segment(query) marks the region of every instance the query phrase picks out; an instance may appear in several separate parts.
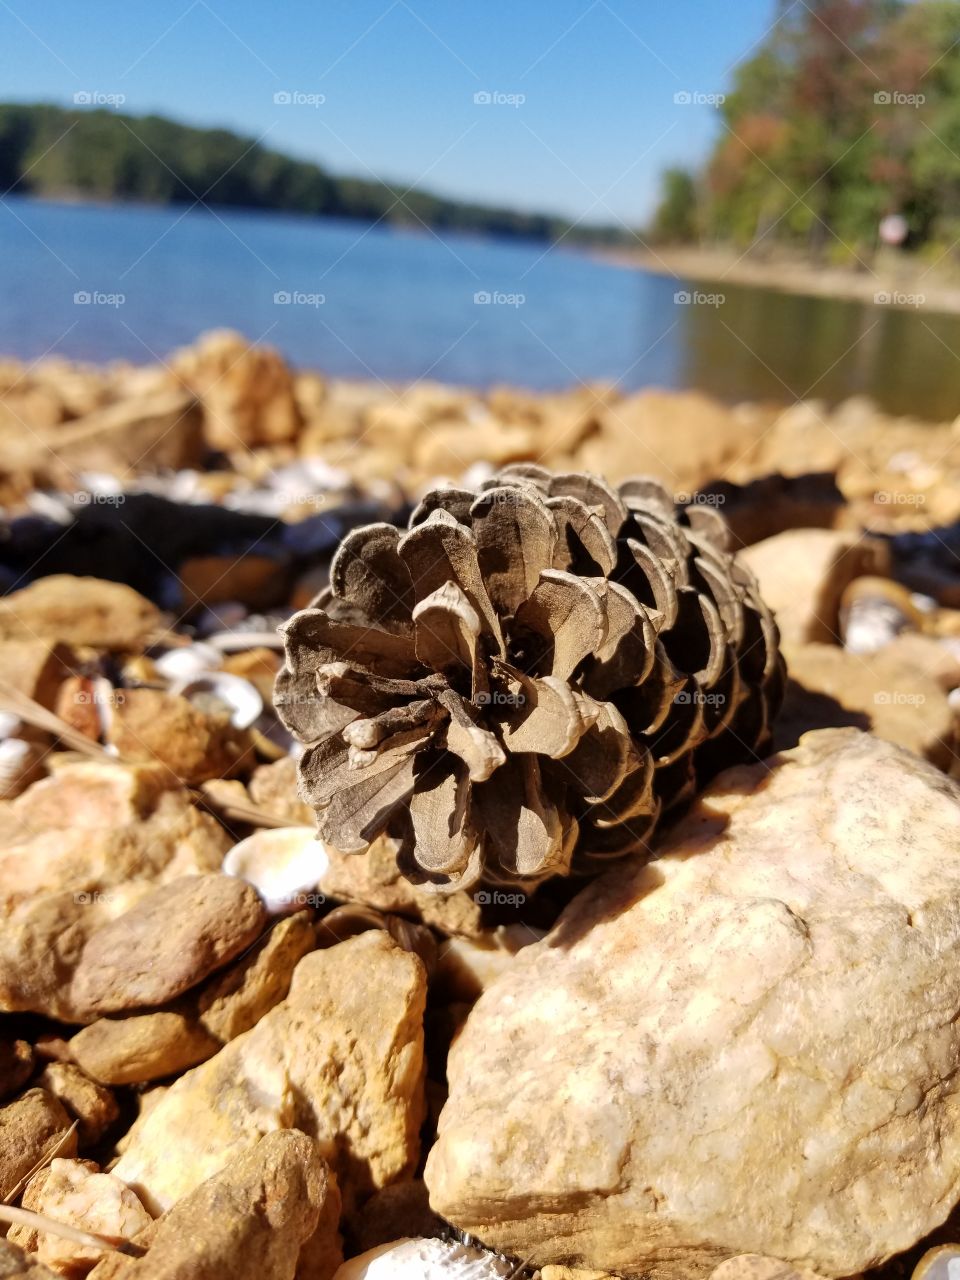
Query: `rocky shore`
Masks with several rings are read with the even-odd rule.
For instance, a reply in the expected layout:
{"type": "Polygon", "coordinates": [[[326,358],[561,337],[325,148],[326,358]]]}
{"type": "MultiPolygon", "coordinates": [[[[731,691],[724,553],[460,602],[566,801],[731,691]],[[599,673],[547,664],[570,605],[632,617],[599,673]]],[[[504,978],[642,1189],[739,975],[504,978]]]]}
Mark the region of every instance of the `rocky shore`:
{"type": "MultiPolygon", "coordinates": [[[[152,368],[0,363],[0,1276],[110,1280],[420,1280],[425,1277],[668,1280],[950,1280],[960,1265],[960,426],[884,417],[868,402],[722,405],[698,394],[583,387],[555,395],[347,382],[289,368],[276,352],[218,332],[152,368]],[[671,495],[690,535],[690,575],[708,572],[697,529],[720,527],[776,617],[789,677],[765,758],[745,751],[657,830],[651,849],[597,876],[432,891],[388,833],[358,855],[317,840],[314,810],[297,792],[299,746],[274,707],[274,683],[285,661],[277,628],[326,590],[333,553],[353,528],[405,524],[438,479],[476,491],[498,468],[530,462],[568,476],[649,477],[671,495]]],[[[412,697],[387,658],[373,678],[412,697]]],[[[364,637],[347,632],[340,681],[364,637]]],[[[355,765],[374,748],[356,732],[355,765]]],[[[596,556],[611,539],[594,527],[596,556]]]]}

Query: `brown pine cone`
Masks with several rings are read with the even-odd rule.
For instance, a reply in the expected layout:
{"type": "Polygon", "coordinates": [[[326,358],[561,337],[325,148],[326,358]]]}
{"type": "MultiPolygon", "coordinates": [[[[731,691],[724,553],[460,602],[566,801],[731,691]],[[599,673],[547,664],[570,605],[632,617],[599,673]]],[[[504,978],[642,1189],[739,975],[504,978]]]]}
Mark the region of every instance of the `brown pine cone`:
{"type": "Polygon", "coordinates": [[[555,475],[529,463],[507,467],[475,491],[442,487],[429,492],[411,516],[408,532],[381,522],[347,535],[331,565],[331,586],[285,626],[286,664],[275,689],[277,711],[306,748],[300,764],[302,795],[317,809],[320,837],[344,852],[361,852],[385,829],[402,838],[401,865],[411,879],[456,889],[477,883],[534,883],[550,876],[597,871],[619,856],[644,851],[655,824],[718,770],[763,753],[783,693],[784,671],[776,627],[750,573],[729,554],[726,524],[714,509],[700,504],[678,509],[656,481],[628,480],[616,491],[591,474],[555,475]]]}

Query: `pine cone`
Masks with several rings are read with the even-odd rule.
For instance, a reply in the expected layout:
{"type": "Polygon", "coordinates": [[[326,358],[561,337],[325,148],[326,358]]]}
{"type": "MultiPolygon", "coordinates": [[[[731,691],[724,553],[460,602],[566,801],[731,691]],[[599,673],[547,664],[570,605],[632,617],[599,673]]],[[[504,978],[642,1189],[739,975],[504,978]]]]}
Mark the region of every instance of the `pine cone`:
{"type": "Polygon", "coordinates": [[[616,858],[643,850],[656,823],[718,770],[762,752],[783,693],[784,671],[776,628],[750,573],[729,555],[727,526],[714,508],[697,504],[680,509],[656,482],[636,478],[614,490],[593,475],[554,475],[530,463],[507,467],[475,491],[438,487],[412,512],[407,533],[383,522],[352,531],[333,558],[330,587],[285,626],[286,664],[277,681],[276,708],[287,726],[307,747],[300,764],[302,794],[317,810],[321,837],[343,852],[360,852],[385,829],[401,837],[400,866],[410,879],[450,888],[487,883],[534,883],[550,876],[597,871],[616,858]]]}

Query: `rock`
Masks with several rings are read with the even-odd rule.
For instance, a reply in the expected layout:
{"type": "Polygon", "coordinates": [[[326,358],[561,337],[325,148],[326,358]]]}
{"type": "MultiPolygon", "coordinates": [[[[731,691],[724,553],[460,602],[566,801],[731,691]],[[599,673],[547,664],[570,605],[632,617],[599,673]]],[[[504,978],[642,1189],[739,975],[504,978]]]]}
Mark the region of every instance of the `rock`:
{"type": "Polygon", "coordinates": [[[228,876],[184,877],[149,893],[127,912],[95,931],[87,941],[73,976],[71,999],[77,1007],[95,1015],[161,1004],[190,989],[258,939],[267,918],[256,892],[244,882],[228,876]]]}
{"type": "Polygon", "coordinates": [[[249,793],[254,804],[290,824],[304,825],[314,830],[316,823],[314,809],[299,798],[297,776],[297,760],[291,756],[286,756],[272,763],[258,766],[251,776],[249,783],[249,793]]]}
{"type": "MultiPolygon", "coordinates": [[[[108,1237],[115,1241],[131,1241],[151,1224],[151,1219],[133,1191],[111,1174],[96,1171],[85,1162],[57,1158],[52,1161],[32,1208],[42,1215],[80,1230],[108,1237]]],[[[74,1276],[83,1275],[104,1256],[104,1250],[81,1244],[49,1232],[39,1232],[35,1250],[39,1260],[61,1275],[74,1276]]]]}
{"type": "Polygon", "coordinates": [[[238,962],[214,977],[195,996],[198,1024],[221,1042],[226,1043],[249,1030],[268,1012],[286,998],[296,968],[302,958],[316,947],[316,936],[308,913],[300,912],[273,925],[265,938],[238,962]]]}
{"type": "Polygon", "coordinates": [[[586,1271],[580,1269],[549,1265],[540,1270],[540,1280],[618,1280],[606,1272],[592,1270],[586,1271]]]}
{"type": "Polygon", "coordinates": [[[4,684],[31,698],[50,710],[54,709],[60,684],[69,675],[74,659],[69,646],[52,641],[41,641],[35,638],[0,640],[0,667],[4,684]]]}
{"type": "Polygon", "coordinates": [[[145,646],[148,636],[162,626],[162,616],[155,606],[128,586],[95,578],[52,574],[0,600],[0,639],[41,641],[122,651],[139,650],[145,646]]]}
{"type": "Polygon", "coordinates": [[[15,800],[0,805],[0,1011],[32,1010],[68,1021],[87,1021],[72,1004],[70,993],[72,971],[89,936],[104,923],[121,914],[156,883],[218,869],[229,840],[216,820],[195,808],[182,790],[169,790],[170,776],[163,767],[89,762],[64,764],[15,800]]]}
{"type": "Polygon", "coordinates": [[[711,1275],[710,1280],[823,1280],[818,1275],[804,1268],[797,1268],[775,1259],[751,1254],[729,1259],[720,1265],[711,1275]]]}
{"type": "Polygon", "coordinates": [[[135,762],[161,762],[173,776],[191,786],[209,779],[230,776],[253,763],[253,752],[248,733],[232,726],[229,713],[202,709],[186,698],[157,689],[141,688],[125,691],[115,707],[107,736],[108,741],[124,760],[135,762]]]}
{"type": "Polygon", "coordinates": [[[330,862],[319,887],[327,898],[364,904],[381,911],[419,919],[444,934],[474,935],[481,930],[481,909],[475,898],[465,892],[438,894],[418,889],[402,875],[397,865],[397,848],[392,840],[382,837],[376,839],[363,856],[345,854],[324,844],[330,862]]]}
{"type": "Polygon", "coordinates": [[[279,354],[270,347],[249,345],[240,334],[226,330],[205,333],[194,346],[177,352],[170,363],[174,371],[188,389],[202,400],[204,412],[204,434],[209,447],[227,452],[295,439],[301,425],[301,416],[295,399],[292,375],[279,354]]]}
{"type": "Polygon", "coordinates": [[[778,750],[795,745],[801,734],[811,729],[849,724],[873,730],[878,736],[914,751],[947,772],[959,761],[953,714],[946,694],[933,676],[916,662],[914,651],[895,642],[865,658],[829,644],[802,644],[791,649],[787,692],[779,720],[774,728],[774,743],[778,750]]]}
{"type": "Polygon", "coordinates": [[[54,1154],[73,1157],[77,1149],[76,1133],[69,1133],[71,1121],[63,1106],[52,1094],[41,1088],[33,1088],[0,1108],[0,1202],[8,1202],[18,1190],[22,1181],[38,1163],[54,1154]]]}
{"type": "Polygon", "coordinates": [[[33,1073],[35,1059],[32,1047],[27,1041],[20,1039],[5,1039],[0,1042],[0,1101],[17,1092],[33,1073]]]}
{"type": "Polygon", "coordinates": [[[91,1280],[260,1280],[330,1280],[342,1256],[337,1235],[339,1201],[336,1184],[317,1152],[317,1143],[299,1131],[281,1129],[248,1146],[222,1171],[200,1184],[176,1204],[151,1230],[146,1256],[135,1260],[114,1254],[103,1259],[91,1274],[91,1280]]]}
{"type": "Polygon", "coordinates": [[[434,1238],[408,1238],[398,1240],[371,1250],[344,1263],[336,1273],[335,1280],[507,1280],[516,1273],[515,1265],[479,1248],[434,1238]]]}
{"type": "Polygon", "coordinates": [[[789,660],[791,646],[805,642],[838,643],[840,636],[839,607],[842,594],[852,580],[863,575],[883,575],[889,572],[889,554],[884,545],[876,540],[841,531],[822,529],[791,529],[740,551],[740,559],[757,576],[762,597],[774,613],[789,660]]]}
{"type": "Polygon", "coordinates": [[[523,948],[544,937],[543,931],[524,924],[516,924],[485,931],[477,938],[453,937],[444,942],[439,950],[435,987],[448,999],[469,1002],[476,1000],[482,992],[510,967],[516,954],[523,948]]]}
{"type": "MultiPolygon", "coordinates": [[[[602,474],[610,481],[620,481],[632,475],[653,475],[671,490],[691,494],[726,471],[728,467],[742,457],[749,446],[751,432],[760,435],[767,423],[746,424],[736,412],[698,392],[667,392],[649,389],[605,405],[597,402],[593,428],[578,453],[577,468],[602,474]]],[[[551,466],[549,456],[541,460],[551,466]]]]}
{"type": "Polygon", "coordinates": [[[203,417],[200,407],[192,397],[182,391],[169,389],[158,394],[123,401],[96,411],[75,422],[60,426],[45,435],[46,448],[39,467],[68,492],[76,487],[77,472],[99,473],[127,478],[133,470],[138,473],[195,468],[201,464],[205,451],[203,436],[203,417]]]}
{"type": "Polygon", "coordinates": [[[288,584],[288,570],[274,558],[255,554],[241,556],[213,555],[194,557],[183,561],[176,571],[182,588],[184,608],[190,610],[237,600],[253,609],[267,609],[284,602],[288,584]]]}
{"type": "Polygon", "coordinates": [[[238,877],[254,886],[270,912],[280,913],[308,905],[321,905],[324,897],[316,891],[331,864],[325,848],[312,825],[260,829],[233,847],[225,857],[222,869],[225,875],[238,877]]]}
{"type": "Polygon", "coordinates": [[[391,1184],[377,1192],[358,1210],[351,1225],[352,1234],[361,1253],[398,1240],[410,1234],[421,1237],[439,1236],[446,1226],[430,1208],[427,1189],[423,1181],[418,1179],[391,1184]]]}
{"type": "Polygon", "coordinates": [[[706,1275],[727,1257],[752,1251],[841,1277],[875,1265],[926,1237],[960,1199],[957,1055],[960,1050],[960,861],[946,856],[960,827],[960,787],[908,752],[853,729],[807,734],[798,748],[767,763],[726,771],[670,834],[657,860],[630,873],[611,873],[578,895],[546,939],[525,949],[477,1003],[449,1055],[449,1096],[425,1173],[433,1208],[453,1224],[536,1265],[565,1263],[672,1280],[706,1275]]]}
{"type": "Polygon", "coordinates": [[[418,1134],[424,1111],[422,1022],[426,983],[421,961],[398,947],[384,932],[374,931],[330,949],[308,954],[297,966],[287,999],[207,1062],[181,1076],[147,1115],[135,1124],[115,1173],[138,1190],[148,1208],[158,1213],[229,1164],[260,1135],[297,1124],[316,1136],[321,1153],[335,1169],[346,1204],[412,1174],[417,1159],[418,1134]]]}
{"type": "Polygon", "coordinates": [[[0,1238],[0,1280],[56,1280],[56,1275],[33,1255],[25,1253],[14,1245],[0,1238]]]}
{"type": "Polygon", "coordinates": [[[79,1066],[65,1062],[55,1062],[48,1065],[41,1074],[38,1083],[60,1101],[71,1118],[78,1122],[77,1134],[80,1147],[85,1148],[95,1145],[119,1116],[119,1106],[110,1090],[88,1076],[79,1066]]]}
{"type": "Polygon", "coordinates": [[[177,1074],[212,1057],[225,1043],[253,1027],[263,1015],[286,997],[294,970],[301,957],[317,945],[314,931],[306,912],[278,921],[259,944],[196,991],[181,997],[173,1008],[114,1018],[102,1018],[77,1033],[69,1044],[79,1066],[96,1079],[109,1084],[143,1083],[177,1074]]]}
{"type": "Polygon", "coordinates": [[[71,1040],[71,1049],[80,1067],[94,1079],[110,1085],[144,1083],[179,1073],[213,1056],[221,1046],[220,1041],[204,1030],[190,1011],[161,1010],[119,1018],[102,1018],[81,1029],[71,1040]]]}

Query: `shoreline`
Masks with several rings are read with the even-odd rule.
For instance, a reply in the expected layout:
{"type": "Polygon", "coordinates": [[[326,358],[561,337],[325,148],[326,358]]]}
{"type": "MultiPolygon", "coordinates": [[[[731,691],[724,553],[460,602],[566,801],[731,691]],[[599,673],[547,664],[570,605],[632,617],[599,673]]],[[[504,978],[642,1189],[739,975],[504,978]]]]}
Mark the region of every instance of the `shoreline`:
{"type": "Polygon", "coordinates": [[[889,307],[900,310],[921,310],[946,314],[960,314],[960,285],[924,278],[934,270],[912,259],[881,261],[878,269],[864,272],[791,260],[761,261],[727,250],[692,247],[665,247],[660,249],[620,250],[601,250],[593,256],[628,269],[641,270],[683,281],[761,288],[783,293],[889,307]]]}

